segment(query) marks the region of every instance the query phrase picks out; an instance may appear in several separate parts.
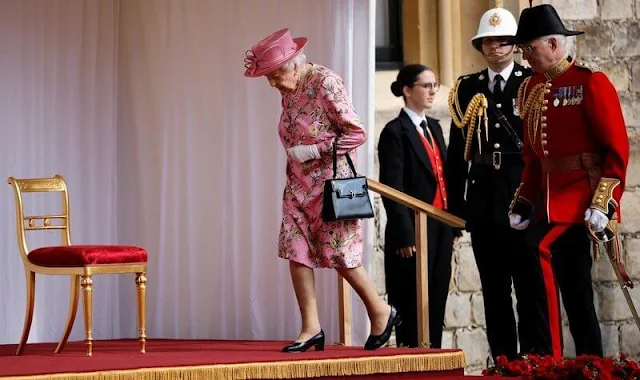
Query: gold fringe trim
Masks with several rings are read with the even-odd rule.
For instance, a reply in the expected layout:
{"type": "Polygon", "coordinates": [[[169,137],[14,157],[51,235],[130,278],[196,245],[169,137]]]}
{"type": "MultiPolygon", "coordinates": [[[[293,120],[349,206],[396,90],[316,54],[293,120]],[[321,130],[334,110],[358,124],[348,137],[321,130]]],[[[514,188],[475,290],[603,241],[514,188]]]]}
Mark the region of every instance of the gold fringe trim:
{"type": "Polygon", "coordinates": [[[361,358],[270,362],[180,367],[166,367],[113,371],[106,371],[25,376],[2,378],[16,380],[42,380],[46,379],[65,380],[81,380],[88,379],[111,380],[176,380],[205,379],[228,380],[267,379],[314,378],[325,376],[347,376],[366,375],[380,373],[394,373],[436,371],[447,371],[465,368],[466,363],[464,351],[441,353],[370,357],[361,358]]]}

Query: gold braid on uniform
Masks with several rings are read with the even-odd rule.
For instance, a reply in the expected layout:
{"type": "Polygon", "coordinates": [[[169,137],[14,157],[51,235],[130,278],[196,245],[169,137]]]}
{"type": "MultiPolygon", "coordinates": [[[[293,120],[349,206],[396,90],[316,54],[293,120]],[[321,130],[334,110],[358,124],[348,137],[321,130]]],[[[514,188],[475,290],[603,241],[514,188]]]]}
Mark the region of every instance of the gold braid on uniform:
{"type": "Polygon", "coordinates": [[[526,122],[527,131],[532,148],[535,153],[535,144],[538,127],[540,126],[544,96],[544,84],[541,83],[534,86],[525,98],[525,94],[531,77],[527,77],[519,87],[516,105],[519,110],[521,119],[526,122]]]}
{"type": "Polygon", "coordinates": [[[457,94],[458,89],[461,79],[458,79],[450,91],[448,97],[449,112],[456,127],[461,128],[467,127],[466,144],[465,142],[464,159],[470,161],[471,147],[474,133],[480,120],[483,119],[486,131],[488,124],[488,118],[487,111],[488,103],[486,97],[481,93],[477,93],[470,101],[463,115],[457,94]]]}
{"type": "Polygon", "coordinates": [[[516,100],[516,107],[519,111],[519,116],[523,121],[524,119],[523,113],[522,111],[524,107],[524,95],[528,86],[531,77],[526,77],[523,81],[519,87],[516,100]]]}

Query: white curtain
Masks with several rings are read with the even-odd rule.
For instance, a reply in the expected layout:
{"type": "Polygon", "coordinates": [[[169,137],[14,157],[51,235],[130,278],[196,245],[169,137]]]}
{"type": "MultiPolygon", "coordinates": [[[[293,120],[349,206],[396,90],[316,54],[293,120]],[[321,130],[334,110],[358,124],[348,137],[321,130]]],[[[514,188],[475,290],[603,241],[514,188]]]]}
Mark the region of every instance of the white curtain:
{"type": "MultiPolygon", "coordinates": [[[[7,177],[41,177],[59,174],[64,176],[71,190],[72,238],[75,242],[109,243],[117,241],[118,214],[117,209],[117,121],[116,110],[117,4],[107,0],[1,0],[0,5],[0,127],[2,137],[0,143],[0,201],[0,343],[17,343],[21,334],[25,303],[25,279],[22,262],[17,250],[13,194],[6,182],[7,177]]],[[[35,314],[30,341],[55,341],[60,337],[66,319],[69,279],[37,275],[35,314]]],[[[117,279],[97,277],[94,282],[96,299],[94,311],[97,336],[111,336],[120,332],[118,321],[120,292],[117,279]]],[[[29,197],[31,210],[46,214],[59,198],[29,197]]],[[[59,243],[59,233],[33,233],[32,245],[59,243]]],[[[83,339],[81,322],[74,331],[72,339],[83,339]]]]}
{"type": "MultiPolygon", "coordinates": [[[[279,95],[264,79],[243,78],[243,52],[263,36],[283,27],[290,27],[294,36],[308,36],[307,55],[311,61],[331,67],[345,79],[357,110],[368,127],[369,142],[359,150],[359,167],[362,173],[373,173],[373,1],[369,0],[234,0],[157,0],[95,1],[1,0],[0,5],[0,47],[3,51],[0,125],[4,136],[1,154],[4,176],[47,176],[58,172],[70,180],[75,243],[107,242],[142,245],[149,251],[148,296],[148,336],[159,338],[293,339],[299,328],[299,315],[289,278],[287,262],[276,257],[286,157],[278,139],[279,95]]],[[[0,257],[0,342],[18,342],[24,307],[24,277],[16,250],[12,200],[9,186],[0,187],[2,250],[0,257]]],[[[135,333],[133,278],[124,276],[118,279],[95,279],[95,338],[133,337],[135,333]]],[[[39,281],[34,329],[30,341],[57,341],[66,315],[67,279],[56,278],[39,281]]],[[[317,286],[321,320],[331,342],[338,339],[336,275],[332,270],[317,271],[317,286]]],[[[354,296],[356,343],[361,344],[368,333],[368,322],[360,301],[354,296]]],[[[371,220],[367,224],[367,255],[370,259],[373,244],[371,220]]],[[[83,339],[81,312],[71,339],[83,339]]]]}

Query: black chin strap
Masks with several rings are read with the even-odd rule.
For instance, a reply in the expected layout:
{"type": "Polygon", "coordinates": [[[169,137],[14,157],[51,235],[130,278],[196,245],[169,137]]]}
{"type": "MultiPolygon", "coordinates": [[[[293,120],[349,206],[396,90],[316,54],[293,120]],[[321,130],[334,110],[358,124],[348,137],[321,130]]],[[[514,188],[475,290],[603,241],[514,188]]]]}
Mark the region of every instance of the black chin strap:
{"type": "MultiPolygon", "coordinates": [[[[498,58],[499,59],[509,54],[514,51],[515,47],[515,45],[511,45],[511,51],[505,53],[498,58]]],[[[489,56],[485,55],[484,51],[482,51],[482,54],[485,59],[488,60],[490,59],[489,56]]]]}

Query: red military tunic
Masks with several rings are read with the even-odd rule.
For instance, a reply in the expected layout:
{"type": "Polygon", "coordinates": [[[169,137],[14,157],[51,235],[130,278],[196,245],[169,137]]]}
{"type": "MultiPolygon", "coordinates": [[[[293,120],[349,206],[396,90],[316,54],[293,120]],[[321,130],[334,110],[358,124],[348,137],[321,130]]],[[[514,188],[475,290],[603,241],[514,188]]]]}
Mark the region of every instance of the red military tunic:
{"type": "Polygon", "coordinates": [[[611,217],[615,210],[620,218],[619,204],[624,188],[629,152],[628,137],[616,89],[604,74],[567,57],[546,73],[537,73],[521,85],[517,104],[525,127],[523,156],[525,163],[521,184],[510,207],[513,212],[527,217],[539,194],[544,194],[544,206],[549,223],[583,223],[585,210],[599,202],[602,210],[611,217]]]}

